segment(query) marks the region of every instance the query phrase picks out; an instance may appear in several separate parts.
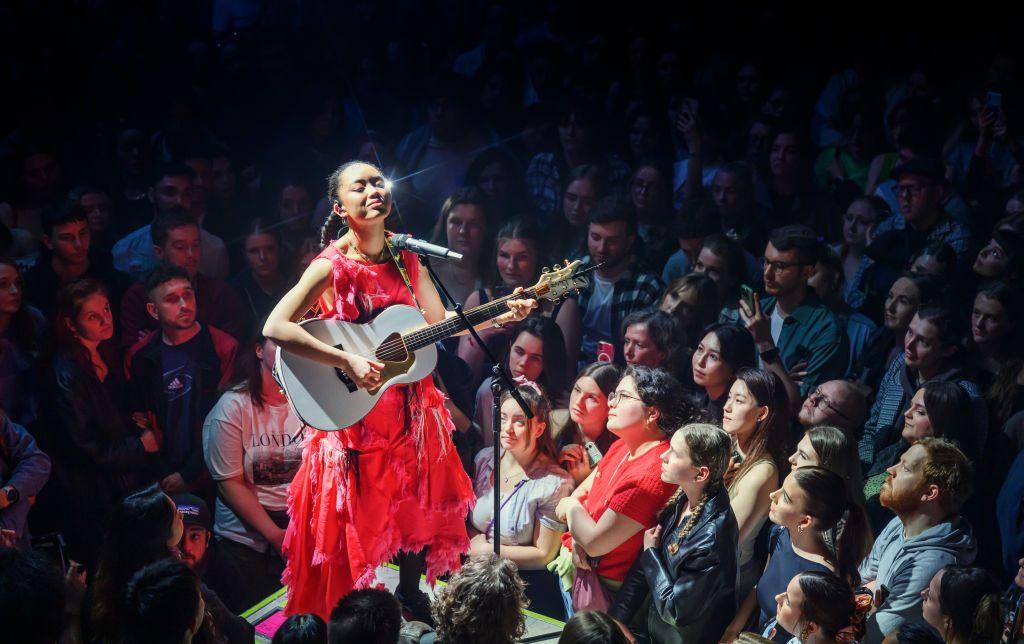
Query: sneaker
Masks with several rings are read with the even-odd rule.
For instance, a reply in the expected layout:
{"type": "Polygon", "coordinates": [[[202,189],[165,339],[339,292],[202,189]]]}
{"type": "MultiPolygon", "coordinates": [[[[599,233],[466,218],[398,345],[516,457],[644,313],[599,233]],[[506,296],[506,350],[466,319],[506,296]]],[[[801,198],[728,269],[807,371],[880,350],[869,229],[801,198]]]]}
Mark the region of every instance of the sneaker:
{"type": "Polygon", "coordinates": [[[431,613],[431,603],[428,595],[420,589],[416,589],[414,593],[407,597],[401,591],[397,590],[394,593],[403,609],[403,616],[409,621],[417,621],[425,623],[432,627],[435,625],[431,613]]]}

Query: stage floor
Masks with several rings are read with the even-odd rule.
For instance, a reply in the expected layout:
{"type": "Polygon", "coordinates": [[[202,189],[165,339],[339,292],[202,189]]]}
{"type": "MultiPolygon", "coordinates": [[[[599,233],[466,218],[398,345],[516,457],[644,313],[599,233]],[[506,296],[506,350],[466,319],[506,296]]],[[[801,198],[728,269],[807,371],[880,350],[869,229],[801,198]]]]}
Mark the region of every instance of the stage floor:
{"type": "MultiPolygon", "coordinates": [[[[287,599],[286,589],[282,589],[242,614],[256,629],[255,644],[269,644],[277,629],[284,620],[282,611],[287,599]]],[[[523,612],[526,616],[526,632],[521,642],[557,642],[564,624],[551,618],[527,610],[523,612]]],[[[393,592],[398,583],[398,568],[390,563],[377,569],[378,582],[383,584],[393,592]]],[[[421,579],[421,588],[433,597],[432,592],[425,580],[421,579]]],[[[438,586],[445,584],[439,580],[438,586]]]]}

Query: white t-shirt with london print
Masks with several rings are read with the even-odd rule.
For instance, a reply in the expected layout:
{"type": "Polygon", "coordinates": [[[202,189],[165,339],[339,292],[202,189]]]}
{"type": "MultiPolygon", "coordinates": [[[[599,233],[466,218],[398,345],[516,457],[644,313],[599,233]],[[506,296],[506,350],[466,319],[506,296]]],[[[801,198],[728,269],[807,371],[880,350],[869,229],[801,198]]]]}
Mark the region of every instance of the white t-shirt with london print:
{"type": "MultiPolygon", "coordinates": [[[[289,404],[256,406],[247,392],[228,391],[223,394],[206,418],[203,430],[204,460],[214,481],[221,481],[243,475],[244,482],[254,490],[261,505],[269,511],[286,511],[287,489],[300,464],[303,445],[306,437],[313,430],[305,429],[289,404]]],[[[263,552],[269,544],[257,531],[240,520],[218,495],[214,516],[214,533],[263,552]]]]}

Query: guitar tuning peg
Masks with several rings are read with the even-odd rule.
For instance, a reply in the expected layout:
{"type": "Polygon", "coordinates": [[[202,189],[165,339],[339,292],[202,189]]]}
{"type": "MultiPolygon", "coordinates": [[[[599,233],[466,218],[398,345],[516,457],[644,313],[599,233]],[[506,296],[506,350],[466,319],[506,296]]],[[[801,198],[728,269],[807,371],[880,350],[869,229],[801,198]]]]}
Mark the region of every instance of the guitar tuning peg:
{"type": "Polygon", "coordinates": [[[550,271],[549,267],[545,266],[542,269],[542,273],[547,273],[550,271]]]}
{"type": "Polygon", "coordinates": [[[559,264],[555,264],[553,268],[554,268],[555,271],[557,271],[561,270],[561,266],[559,264]]]}

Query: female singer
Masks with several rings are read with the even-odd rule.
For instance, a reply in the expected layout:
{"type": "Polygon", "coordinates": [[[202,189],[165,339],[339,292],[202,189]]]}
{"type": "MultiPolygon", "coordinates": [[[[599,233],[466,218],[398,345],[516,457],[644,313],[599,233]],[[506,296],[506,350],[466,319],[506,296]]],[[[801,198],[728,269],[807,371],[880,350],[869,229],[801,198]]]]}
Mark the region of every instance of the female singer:
{"type": "MultiPolygon", "coordinates": [[[[458,568],[460,555],[470,548],[464,521],[475,494],[451,441],[452,422],[441,395],[429,377],[411,385],[395,386],[385,392],[371,413],[353,426],[336,432],[314,431],[303,453],[303,461],[288,491],[290,523],[282,547],[288,563],[282,580],[289,586],[288,614],[314,612],[326,620],[339,599],[353,589],[366,587],[374,580],[376,567],[400,552],[403,558],[397,595],[414,619],[429,619],[429,602],[417,585],[424,568],[431,583],[442,573],[458,568]]],[[[331,211],[322,229],[323,249],[270,314],[263,334],[287,351],[340,368],[357,386],[370,389],[381,382],[382,363],[319,342],[296,322],[319,300],[319,317],[366,323],[384,308],[395,304],[420,305],[429,324],[454,315],[445,310],[434,286],[413,252],[400,252],[411,284],[406,285],[386,245],[385,221],[392,208],[391,188],[379,169],[365,162],[348,162],[337,169],[327,180],[331,211]],[[344,223],[348,229],[338,238],[344,223]]],[[[518,299],[508,301],[510,311],[480,326],[521,321],[537,303],[518,299]]]]}

